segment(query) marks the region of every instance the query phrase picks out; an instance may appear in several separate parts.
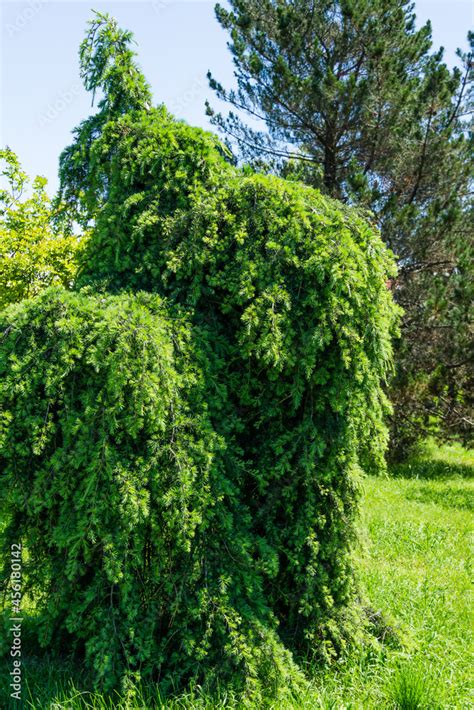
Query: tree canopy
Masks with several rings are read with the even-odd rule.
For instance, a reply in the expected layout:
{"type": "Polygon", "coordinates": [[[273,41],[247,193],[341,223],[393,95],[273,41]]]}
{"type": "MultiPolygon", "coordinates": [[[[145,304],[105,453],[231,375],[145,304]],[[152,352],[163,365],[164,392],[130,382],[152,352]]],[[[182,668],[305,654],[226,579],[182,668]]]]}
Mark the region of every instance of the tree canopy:
{"type": "Polygon", "coordinates": [[[85,657],[103,683],[115,685],[135,673],[181,687],[191,680],[228,682],[258,700],[260,694],[304,681],[304,662],[311,656],[327,662],[342,652],[358,633],[354,582],[350,559],[361,467],[383,470],[387,433],[383,417],[390,408],[382,387],[392,368],[391,338],[399,315],[385,282],[394,275],[393,258],[364,216],[308,186],[235,168],[214,136],[175,120],[162,105],[153,109],[140,91],[145,84],[129,50],[130,35],[120,32],[109,17],[97,15],[81,51],[81,70],[88,89],[104,92],[97,113],[80,126],[61,159],[61,192],[72,217],[91,227],[74,292],[53,290],[2,313],[2,461],[5,473],[1,496],[12,512],[5,540],[20,534],[31,554],[26,569],[40,618],[43,645],[63,644],[85,657]]]}

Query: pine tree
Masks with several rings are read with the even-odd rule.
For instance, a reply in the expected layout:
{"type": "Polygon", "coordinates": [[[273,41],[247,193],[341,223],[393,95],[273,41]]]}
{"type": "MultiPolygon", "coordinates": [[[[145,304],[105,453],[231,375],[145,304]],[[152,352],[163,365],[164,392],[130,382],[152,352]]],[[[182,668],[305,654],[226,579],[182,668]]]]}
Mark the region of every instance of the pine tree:
{"type": "Polygon", "coordinates": [[[386,243],[398,255],[399,277],[391,285],[405,312],[403,336],[397,351],[398,371],[392,390],[395,412],[392,435],[394,454],[405,450],[435,423],[438,434],[459,434],[468,440],[473,427],[466,395],[469,390],[469,337],[466,325],[472,293],[467,275],[471,253],[468,238],[472,205],[469,199],[472,176],[469,164],[473,141],[467,137],[466,113],[471,79],[471,54],[458,53],[465,68],[449,70],[443,62],[443,49],[433,53],[430,23],[416,30],[413,3],[402,0],[231,0],[231,10],[216,5],[217,20],[229,31],[238,89],[227,92],[209,73],[210,83],[219,97],[238,110],[225,117],[208,108],[214,122],[239,149],[240,157],[260,167],[304,180],[328,194],[371,211],[386,243]],[[241,113],[266,121],[265,131],[244,124],[241,113]]]}

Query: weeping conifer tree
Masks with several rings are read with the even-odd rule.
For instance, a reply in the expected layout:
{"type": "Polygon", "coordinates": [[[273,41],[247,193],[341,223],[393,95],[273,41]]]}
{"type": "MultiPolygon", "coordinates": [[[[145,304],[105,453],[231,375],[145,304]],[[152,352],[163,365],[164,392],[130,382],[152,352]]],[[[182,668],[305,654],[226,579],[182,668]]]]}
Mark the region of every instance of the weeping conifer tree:
{"type": "Polygon", "coordinates": [[[361,469],[383,470],[387,436],[383,418],[389,408],[381,387],[391,368],[391,338],[398,316],[385,282],[393,272],[393,259],[375,231],[360,215],[309,187],[235,169],[214,136],[175,120],[162,105],[152,109],[150,91],[130,51],[131,36],[106,15],[96,15],[81,49],[81,73],[87,89],[100,95],[98,111],[76,130],[74,143],[61,155],[61,198],[68,206],[68,216],[91,229],[74,294],[57,289],[2,313],[2,401],[5,413],[2,427],[3,503],[11,511],[4,544],[19,534],[29,554],[24,567],[37,608],[43,645],[65,644],[86,658],[101,682],[114,686],[132,673],[180,688],[191,680],[228,682],[256,698],[303,680],[298,661],[312,657],[327,661],[342,651],[357,631],[350,553],[361,469]]]}

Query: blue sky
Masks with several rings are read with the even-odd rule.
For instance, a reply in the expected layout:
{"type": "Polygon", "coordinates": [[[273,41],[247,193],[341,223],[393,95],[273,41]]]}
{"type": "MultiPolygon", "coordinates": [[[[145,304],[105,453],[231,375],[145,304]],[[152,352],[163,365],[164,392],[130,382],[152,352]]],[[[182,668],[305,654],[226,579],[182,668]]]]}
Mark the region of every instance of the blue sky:
{"type": "MultiPolygon", "coordinates": [[[[206,97],[218,104],[207,84],[206,75],[208,68],[226,87],[232,84],[232,61],[226,46],[227,36],[214,18],[214,2],[198,0],[98,1],[0,0],[1,43],[0,60],[0,84],[1,100],[0,123],[0,145],[9,145],[18,154],[28,174],[44,174],[50,182],[50,191],[56,190],[58,157],[62,149],[71,142],[71,129],[91,113],[90,95],[83,90],[78,73],[78,51],[92,7],[113,14],[122,26],[132,30],[138,45],[139,62],[153,90],[155,102],[165,102],[172,112],[192,124],[209,127],[204,111],[206,97]]],[[[419,24],[432,19],[434,47],[445,46],[446,60],[451,66],[456,60],[455,51],[458,46],[466,47],[467,29],[473,25],[473,5],[471,0],[417,0],[416,9],[419,24]]]]}

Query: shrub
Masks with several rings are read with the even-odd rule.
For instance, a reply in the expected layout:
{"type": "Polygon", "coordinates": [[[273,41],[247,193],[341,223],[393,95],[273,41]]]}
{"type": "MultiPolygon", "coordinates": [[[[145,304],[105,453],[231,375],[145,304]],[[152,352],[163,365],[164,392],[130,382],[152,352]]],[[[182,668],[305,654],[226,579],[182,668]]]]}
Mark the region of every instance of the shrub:
{"type": "MultiPolygon", "coordinates": [[[[3,316],[5,385],[5,494],[12,512],[11,528],[35,549],[29,566],[32,588],[44,615],[44,643],[49,645],[61,628],[68,629],[70,645],[83,646],[99,676],[113,683],[128,670],[171,680],[178,687],[191,678],[227,677],[254,693],[299,678],[292,659],[332,659],[354,634],[350,554],[360,466],[383,469],[386,432],[382,418],[389,407],[382,386],[391,366],[390,336],[397,316],[385,283],[394,266],[376,231],[360,215],[302,185],[233,168],[212,136],[174,120],[165,109],[137,108],[136,90],[127,103],[125,82],[118,105],[104,97],[99,113],[81,126],[61,160],[62,194],[75,217],[94,226],[83,259],[79,284],[87,290],[70,296],[58,290],[3,316]]],[[[98,36],[121,52],[114,23],[98,18],[98,36]]],[[[117,63],[129,78],[127,52],[117,63]]],[[[96,88],[109,86],[96,71],[96,88]]]]}
{"type": "Polygon", "coordinates": [[[113,156],[103,163],[101,181],[108,183],[108,201],[96,212],[96,226],[82,274],[83,283],[113,290],[142,288],[156,291],[190,309],[192,322],[208,325],[225,364],[224,384],[236,413],[236,441],[246,460],[244,494],[251,508],[254,528],[261,541],[261,566],[268,578],[266,588],[280,623],[280,631],[294,649],[322,651],[321,639],[331,639],[328,649],[342,646],[340,613],[351,599],[351,572],[347,550],[351,541],[358,465],[380,471],[387,437],[382,418],[389,408],[380,384],[390,368],[390,334],[395,314],[385,280],[392,263],[376,232],[361,217],[307,187],[267,176],[247,175],[216,159],[205,160],[212,139],[175,121],[162,109],[125,116],[106,129],[94,149],[113,156]],[[184,190],[182,174],[192,175],[184,190]],[[177,163],[183,168],[176,179],[177,163]]]}
{"type": "Polygon", "coordinates": [[[249,680],[270,657],[278,660],[278,652],[290,667],[291,663],[275,638],[271,612],[263,597],[261,579],[253,561],[256,546],[249,531],[249,515],[236,487],[238,464],[223,437],[214,430],[208,411],[210,403],[215,416],[227,407],[219,394],[205,395],[206,347],[179,312],[171,318],[159,297],[142,294],[112,297],[77,294],[51,289],[38,298],[7,310],[2,319],[3,341],[1,367],[3,412],[2,425],[2,507],[10,512],[4,539],[4,557],[7,561],[10,542],[20,540],[28,551],[23,570],[40,616],[42,645],[84,652],[106,684],[114,685],[127,668],[148,675],[157,669],[176,684],[217,664],[224,676],[248,667],[249,680]]]}

